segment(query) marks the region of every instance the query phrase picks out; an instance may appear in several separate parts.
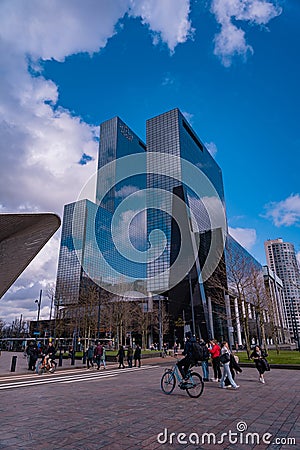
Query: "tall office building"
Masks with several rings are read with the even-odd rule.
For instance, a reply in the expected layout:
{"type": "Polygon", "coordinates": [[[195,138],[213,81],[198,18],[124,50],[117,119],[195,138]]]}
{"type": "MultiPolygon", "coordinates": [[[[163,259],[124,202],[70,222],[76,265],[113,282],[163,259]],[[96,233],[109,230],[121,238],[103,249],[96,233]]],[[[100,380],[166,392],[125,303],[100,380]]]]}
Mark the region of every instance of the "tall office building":
{"type": "MultiPolygon", "coordinates": [[[[230,312],[226,304],[227,279],[226,256],[224,252],[227,230],[222,171],[180,111],[176,108],[148,120],[146,126],[146,145],[118,116],[101,124],[95,203],[84,198],[65,207],[56,288],[56,300],[60,305],[79,304],[88,288],[97,286],[119,296],[118,286],[130,294],[141,293],[140,298],[147,295],[154,301],[165,302],[170,318],[169,343],[178,338],[182,342],[184,329],[188,328],[205,339],[212,337],[227,339],[233,328],[225,318],[230,312]],[[217,286],[211,287],[211,276],[217,277],[217,286]]],[[[243,248],[239,246],[239,252],[244,252],[243,248]]]]}
{"type": "Polygon", "coordinates": [[[98,171],[96,193],[96,203],[101,205],[113,214],[124,197],[135,190],[145,189],[146,185],[146,178],[144,173],[139,175],[130,176],[122,181],[118,181],[122,176],[123,165],[118,163],[119,158],[146,152],[146,145],[118,116],[104,122],[100,126],[100,137],[98,161],[98,171]],[[105,167],[105,179],[102,175],[101,169],[105,167]],[[103,198],[103,193],[107,191],[107,193],[103,198]]]}
{"type": "Polygon", "coordinates": [[[101,281],[101,264],[98,257],[96,235],[101,236],[102,245],[106,246],[108,253],[111,249],[109,224],[111,219],[111,214],[106,210],[102,208],[98,209],[97,204],[85,199],[65,205],[64,209],[62,233],[57,273],[56,292],[56,302],[57,306],[66,306],[80,303],[91,285],[98,287],[101,281]]]}
{"type": "Polygon", "coordinates": [[[288,328],[295,342],[299,344],[300,326],[300,273],[293,244],[285,242],[280,238],[272,240],[268,240],[264,243],[266,256],[267,264],[271,269],[283,282],[284,298],[284,307],[287,319],[288,328]]]}
{"type": "MultiPolygon", "coordinates": [[[[100,125],[100,138],[95,203],[87,199],[83,199],[65,206],[64,211],[56,287],[56,303],[62,306],[80,303],[92,285],[98,289],[105,288],[109,291],[119,283],[125,285],[123,290],[126,291],[126,278],[145,279],[146,275],[146,265],[131,260],[122,255],[116,247],[113,238],[117,239],[121,237],[123,231],[122,224],[123,215],[120,215],[120,221],[114,226],[118,229],[114,237],[111,232],[113,215],[121,202],[129,194],[146,187],[146,178],[145,174],[130,176],[120,181],[119,173],[125,168],[118,163],[119,158],[140,153],[145,153],[146,146],[120,118],[116,117],[105,122],[100,125]],[[105,165],[105,171],[101,170],[105,165]]],[[[142,227],[143,221],[137,213],[130,222],[128,232],[131,243],[141,250],[144,248],[146,240],[146,226],[142,227]]],[[[134,290],[130,284],[127,290],[134,290]]]]}
{"type": "MultiPolygon", "coordinates": [[[[202,245],[202,242],[211,243],[212,233],[219,233],[219,241],[220,259],[223,252],[224,243],[222,234],[222,230],[213,229],[211,218],[204,201],[213,192],[203,192],[197,195],[197,188],[202,189],[208,179],[214,191],[213,195],[219,199],[215,202],[216,208],[224,209],[224,195],[221,169],[177,108],[148,120],[146,131],[147,151],[159,154],[157,159],[150,153],[147,159],[147,189],[160,189],[171,194],[163,199],[163,208],[147,202],[147,230],[148,236],[155,230],[159,229],[164,233],[165,247],[160,256],[148,263],[147,271],[148,279],[148,288],[153,294],[161,293],[168,298],[168,310],[172,318],[171,323],[171,333],[175,338],[182,333],[182,329],[176,329],[176,323],[186,322],[194,332],[206,339],[212,336],[212,324],[210,319],[209,310],[204,285],[201,279],[201,273],[209,252],[209,245],[202,245]],[[192,179],[193,175],[191,166],[201,169],[203,175],[202,180],[199,171],[197,181],[193,184],[192,179]],[[176,260],[179,256],[181,251],[180,266],[176,266],[176,260]],[[182,273],[185,266],[187,271],[182,273]]],[[[215,322],[216,335],[225,337],[226,334],[219,323],[215,322]]],[[[152,244],[158,246],[162,235],[156,234],[152,240],[152,244]]],[[[226,217],[222,225],[226,226],[226,217]]]]}
{"type": "Polygon", "coordinates": [[[269,296],[270,302],[269,308],[271,316],[272,316],[274,325],[274,331],[276,335],[277,341],[280,344],[290,343],[290,335],[288,329],[286,312],[284,306],[284,296],[283,283],[281,279],[267,266],[263,266],[263,274],[266,290],[269,296]]]}

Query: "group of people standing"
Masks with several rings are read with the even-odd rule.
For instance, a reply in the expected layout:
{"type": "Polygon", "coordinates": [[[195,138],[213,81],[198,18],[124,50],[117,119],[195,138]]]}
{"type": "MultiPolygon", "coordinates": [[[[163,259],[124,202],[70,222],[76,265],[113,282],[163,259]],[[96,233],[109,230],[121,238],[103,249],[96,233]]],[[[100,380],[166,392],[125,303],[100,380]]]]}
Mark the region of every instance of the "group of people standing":
{"type": "MultiPolygon", "coordinates": [[[[210,381],[219,382],[220,388],[224,389],[230,386],[234,389],[238,389],[239,385],[235,381],[235,377],[236,373],[241,373],[242,369],[238,363],[238,357],[233,354],[229,347],[228,342],[224,341],[220,346],[216,340],[210,340],[208,344],[202,340],[198,341],[201,349],[201,357],[199,362],[195,361],[194,349],[193,344],[196,340],[191,334],[190,332],[187,332],[185,345],[183,353],[182,353],[185,357],[176,363],[184,380],[190,365],[201,364],[203,375],[203,381],[208,382],[209,380],[209,361],[210,357],[214,376],[210,381]]],[[[250,357],[254,361],[259,374],[259,380],[261,383],[265,383],[264,376],[264,372],[271,369],[266,359],[267,355],[260,347],[256,345],[250,357]]]]}
{"type": "MultiPolygon", "coordinates": [[[[137,367],[141,367],[141,347],[137,344],[135,350],[129,345],[127,348],[127,359],[128,367],[131,368],[133,367],[133,359],[134,361],[134,367],[139,366],[137,367]]],[[[126,351],[122,345],[120,345],[119,348],[118,352],[116,356],[119,363],[119,368],[125,368],[124,361],[126,357],[126,351]]]]}
{"type": "MultiPolygon", "coordinates": [[[[99,371],[102,365],[104,370],[106,369],[106,351],[104,346],[100,342],[96,342],[94,347],[91,343],[89,346],[86,353],[87,369],[93,368],[95,364],[99,371]]],[[[141,367],[141,348],[138,344],[134,351],[131,346],[127,346],[127,350],[120,344],[116,357],[119,364],[119,368],[125,368],[124,362],[127,356],[128,367],[133,367],[133,360],[134,362],[134,367],[141,367]]]]}

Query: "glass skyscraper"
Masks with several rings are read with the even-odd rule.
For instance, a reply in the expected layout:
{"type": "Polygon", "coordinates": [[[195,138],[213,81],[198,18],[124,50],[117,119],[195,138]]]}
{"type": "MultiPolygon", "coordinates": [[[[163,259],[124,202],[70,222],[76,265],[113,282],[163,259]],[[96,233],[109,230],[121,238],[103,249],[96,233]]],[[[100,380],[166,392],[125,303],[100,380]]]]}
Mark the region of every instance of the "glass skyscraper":
{"type": "Polygon", "coordinates": [[[300,343],[300,272],[296,256],[294,245],[291,243],[285,242],[280,238],[272,240],[269,240],[264,243],[267,262],[268,265],[271,269],[283,282],[284,299],[284,306],[289,330],[295,342],[300,343]]]}
{"type": "MultiPolygon", "coordinates": [[[[203,179],[197,179],[200,185],[206,176],[216,191],[214,195],[218,197],[217,208],[224,208],[224,194],[221,170],[209,152],[178,109],[174,109],[151,119],[147,121],[147,152],[159,152],[160,156],[157,160],[151,156],[147,160],[147,188],[167,190],[173,195],[169,198],[162,211],[157,208],[147,208],[147,229],[148,235],[153,231],[159,229],[163,231],[166,241],[164,252],[156,259],[148,263],[148,290],[154,293],[164,293],[168,306],[168,310],[171,316],[171,333],[176,337],[182,333],[183,329],[176,329],[176,323],[186,322],[192,330],[206,339],[211,337],[207,300],[203,283],[201,279],[201,270],[205,263],[209,250],[209,246],[198,245],[205,232],[210,234],[218,232],[212,225],[209,214],[203,200],[205,195],[200,196],[196,194],[190,181],[190,167],[185,161],[198,168],[204,175],[203,179]],[[187,265],[187,273],[179,275],[178,270],[171,268],[183,246],[186,250],[182,263],[187,265]],[[174,221],[174,215],[179,219],[174,221]],[[169,155],[176,157],[170,159],[169,155]],[[162,276],[158,277],[159,272],[162,276]]],[[[224,237],[221,230],[219,237],[220,253],[219,263],[222,258],[224,243],[224,237]]],[[[224,336],[223,327],[216,323],[214,327],[218,334],[224,336]]],[[[223,226],[227,227],[225,218],[223,226]]]]}
{"type": "MultiPolygon", "coordinates": [[[[100,138],[98,164],[98,171],[96,177],[96,202],[85,199],[66,205],[64,211],[56,287],[56,304],[63,306],[80,303],[86,294],[86,290],[93,286],[99,289],[105,288],[109,291],[118,284],[124,284],[125,291],[127,279],[133,280],[146,278],[146,265],[132,261],[122,255],[116,247],[111,233],[113,216],[119,204],[131,193],[144,189],[146,185],[146,177],[144,173],[128,177],[118,182],[118,176],[121,169],[118,160],[123,157],[140,153],[145,153],[146,146],[120,118],[116,117],[105,122],[100,125],[100,138]],[[101,170],[104,166],[106,171],[101,170]]],[[[129,237],[134,245],[141,250],[145,248],[146,238],[146,225],[141,218],[142,214],[135,214],[129,224],[129,237]]],[[[119,228],[116,239],[122,235],[122,222],[118,221],[119,228]]],[[[132,283],[127,283],[127,290],[133,290],[132,283]]]]}
{"type": "Polygon", "coordinates": [[[56,300],[60,305],[79,304],[87,286],[93,285],[119,296],[121,291],[129,297],[138,298],[148,297],[165,303],[170,320],[168,341],[183,340],[184,330],[190,329],[205,340],[214,336],[220,339],[228,339],[225,302],[215,301],[217,296],[209,281],[213,274],[221,277],[222,288],[218,295],[220,299],[227,288],[226,261],[224,250],[227,232],[224,193],[221,169],[180,111],[176,108],[148,120],[146,124],[146,145],[118,116],[101,124],[95,203],[84,198],[65,206],[56,287],[56,300]]]}

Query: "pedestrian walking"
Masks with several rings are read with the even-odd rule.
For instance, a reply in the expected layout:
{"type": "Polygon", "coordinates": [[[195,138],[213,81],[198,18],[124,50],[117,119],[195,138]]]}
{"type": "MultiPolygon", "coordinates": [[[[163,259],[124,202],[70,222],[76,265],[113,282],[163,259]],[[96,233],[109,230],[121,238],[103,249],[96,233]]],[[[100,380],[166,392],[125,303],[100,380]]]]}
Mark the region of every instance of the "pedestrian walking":
{"type": "Polygon", "coordinates": [[[117,359],[119,363],[119,368],[125,368],[124,361],[125,353],[124,349],[122,345],[120,345],[119,348],[118,352],[116,356],[117,356],[117,359]]]}
{"type": "Polygon", "coordinates": [[[265,380],[264,375],[265,371],[269,371],[270,369],[269,363],[268,363],[266,359],[268,355],[265,351],[260,348],[260,346],[256,345],[253,351],[250,356],[250,358],[254,360],[257,371],[258,369],[259,375],[259,382],[265,384],[265,380]]]}
{"type": "Polygon", "coordinates": [[[234,389],[238,389],[239,387],[235,382],[233,379],[231,374],[229,364],[230,366],[230,355],[231,353],[227,342],[225,340],[222,344],[221,350],[220,361],[223,365],[223,372],[222,377],[220,381],[220,388],[226,388],[229,386],[225,386],[225,379],[228,378],[231,385],[234,389]]]}
{"type": "Polygon", "coordinates": [[[94,355],[97,366],[97,370],[100,370],[100,360],[103,353],[103,348],[100,342],[97,342],[96,346],[94,350],[94,355]]]}
{"type": "Polygon", "coordinates": [[[178,355],[178,345],[176,341],[174,344],[173,351],[174,357],[177,357],[178,355]]]}
{"type": "Polygon", "coordinates": [[[209,352],[211,356],[212,361],[212,365],[214,373],[214,378],[210,380],[217,382],[220,382],[222,376],[220,366],[220,359],[221,349],[216,340],[211,340],[210,343],[209,352]]]}
{"type": "Polygon", "coordinates": [[[104,371],[106,368],[106,350],[104,346],[102,346],[102,354],[100,358],[100,367],[101,369],[101,364],[103,364],[104,371]]]}
{"type": "Polygon", "coordinates": [[[92,344],[90,344],[87,350],[87,355],[86,353],[87,359],[87,369],[90,369],[90,367],[94,368],[93,358],[94,360],[94,349],[92,344]]]}
{"type": "Polygon", "coordinates": [[[138,367],[141,367],[141,348],[138,344],[135,349],[134,356],[134,367],[136,367],[138,362],[138,367]]]}
{"type": "MultiPolygon", "coordinates": [[[[242,368],[239,366],[238,361],[238,357],[234,355],[231,352],[230,357],[230,361],[229,366],[232,378],[235,380],[235,376],[237,372],[240,373],[242,373],[242,368]]],[[[229,386],[230,384],[229,380],[227,377],[225,381],[225,386],[229,386]]]]}
{"type": "Polygon", "coordinates": [[[127,349],[127,357],[128,367],[132,368],[133,360],[133,348],[129,345],[127,349]]]}
{"type": "Polygon", "coordinates": [[[199,343],[202,349],[202,358],[201,363],[203,375],[203,380],[204,382],[208,382],[209,380],[209,368],[208,364],[209,358],[209,351],[207,346],[204,340],[201,339],[199,343]]]}

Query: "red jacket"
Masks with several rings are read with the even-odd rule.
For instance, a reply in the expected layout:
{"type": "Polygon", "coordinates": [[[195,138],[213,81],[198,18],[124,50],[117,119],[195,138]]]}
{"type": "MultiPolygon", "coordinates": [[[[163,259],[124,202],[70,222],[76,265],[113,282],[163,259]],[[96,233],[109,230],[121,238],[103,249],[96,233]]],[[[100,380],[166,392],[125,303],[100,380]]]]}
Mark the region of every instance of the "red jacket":
{"type": "Polygon", "coordinates": [[[221,350],[220,346],[218,344],[214,344],[211,349],[209,349],[210,354],[213,359],[220,356],[221,350]]]}

